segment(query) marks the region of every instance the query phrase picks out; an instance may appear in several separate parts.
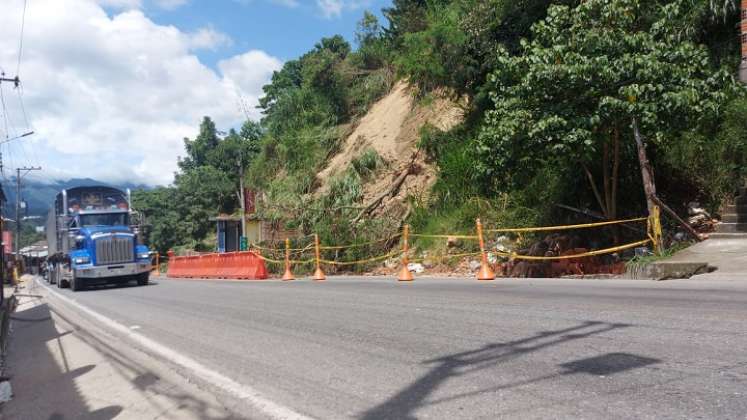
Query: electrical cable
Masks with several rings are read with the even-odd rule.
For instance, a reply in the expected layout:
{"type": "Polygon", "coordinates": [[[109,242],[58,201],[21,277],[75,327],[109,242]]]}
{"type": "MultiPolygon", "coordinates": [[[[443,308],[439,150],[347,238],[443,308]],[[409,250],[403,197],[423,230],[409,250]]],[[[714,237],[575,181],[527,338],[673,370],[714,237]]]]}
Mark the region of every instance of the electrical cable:
{"type": "Polygon", "coordinates": [[[5,137],[7,139],[11,137],[9,129],[8,115],[7,108],[4,96],[4,92],[2,87],[2,83],[0,81],[0,106],[2,107],[5,137]]]}
{"type": "Polygon", "coordinates": [[[25,19],[27,7],[27,0],[24,0],[23,10],[22,14],[21,27],[19,41],[18,57],[17,64],[16,77],[20,76],[19,75],[23,46],[23,42],[25,26],[25,19]]]}

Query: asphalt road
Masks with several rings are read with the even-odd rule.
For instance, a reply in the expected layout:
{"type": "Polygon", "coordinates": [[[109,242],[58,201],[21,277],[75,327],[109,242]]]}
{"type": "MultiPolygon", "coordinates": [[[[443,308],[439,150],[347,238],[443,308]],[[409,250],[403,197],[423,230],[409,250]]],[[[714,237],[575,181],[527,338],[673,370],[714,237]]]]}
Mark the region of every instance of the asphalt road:
{"type": "Polygon", "coordinates": [[[375,278],[336,278],[324,283],[193,281],[156,279],[152,286],[108,288],[76,293],[65,290],[62,294],[236,381],[251,386],[273,402],[309,416],[319,418],[402,419],[429,418],[572,418],[576,419],[655,418],[747,419],[747,281],[674,281],[506,280],[479,282],[469,279],[420,279],[410,284],[375,278]]]}

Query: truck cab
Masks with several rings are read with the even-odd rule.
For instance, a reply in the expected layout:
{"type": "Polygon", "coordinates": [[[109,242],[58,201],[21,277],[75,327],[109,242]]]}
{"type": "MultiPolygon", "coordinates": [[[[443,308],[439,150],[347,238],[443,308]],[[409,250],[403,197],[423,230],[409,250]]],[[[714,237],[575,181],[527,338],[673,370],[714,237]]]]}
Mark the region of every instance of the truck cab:
{"type": "Polygon", "coordinates": [[[61,287],[69,286],[75,291],[84,289],[90,285],[108,283],[121,283],[135,280],[140,285],[147,285],[151,267],[149,250],[146,246],[139,244],[137,227],[131,225],[130,193],[107,187],[78,187],[60,192],[50,215],[47,228],[51,262],[49,280],[61,287]]]}

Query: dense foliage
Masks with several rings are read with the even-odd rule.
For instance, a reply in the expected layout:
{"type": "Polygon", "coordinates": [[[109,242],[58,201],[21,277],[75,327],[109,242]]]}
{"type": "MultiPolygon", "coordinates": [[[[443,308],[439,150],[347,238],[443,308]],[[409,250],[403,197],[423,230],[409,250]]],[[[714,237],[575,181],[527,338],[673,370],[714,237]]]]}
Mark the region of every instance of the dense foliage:
{"type": "Polygon", "coordinates": [[[258,153],[260,140],[263,132],[258,124],[250,121],[246,122],[238,133],[232,129],[223,137],[219,136],[214,122],[206,116],[201,124],[199,134],[194,140],[184,139],[186,156],[178,162],[179,170],[175,175],[175,181],[172,186],[135,191],[133,195],[133,206],[140,213],[148,243],[162,253],[175,246],[186,246],[193,249],[212,249],[212,244],[202,244],[215,225],[209,219],[221,213],[233,213],[239,206],[239,174],[248,167],[258,153]]]}
{"type": "Polygon", "coordinates": [[[733,79],[739,60],[739,40],[733,30],[738,19],[737,2],[621,0],[570,2],[455,1],[433,2],[423,5],[425,28],[404,36],[400,68],[427,89],[444,88],[472,97],[472,111],[463,125],[446,134],[425,130],[422,145],[437,162],[442,175],[432,207],[448,216],[477,194],[491,201],[507,193],[516,203],[536,210],[538,218],[558,217],[552,204],[566,204],[591,210],[606,218],[646,212],[631,124],[635,116],[647,141],[648,151],[660,193],[673,206],[681,210],[688,201],[700,200],[714,211],[740,182],[745,150],[743,137],[733,125],[744,118],[743,88],[733,79]],[[421,55],[434,62],[419,66],[421,55]],[[485,49],[465,47],[473,45],[490,45],[485,49]],[[479,62],[485,69],[468,65],[479,62]]]}
{"type": "Polygon", "coordinates": [[[151,227],[149,241],[161,250],[177,245],[196,246],[210,234],[209,216],[235,211],[239,168],[246,169],[246,183],[263,191],[262,216],[308,232],[321,232],[325,241],[339,243],[374,235],[384,221],[349,224],[362,204],[362,185],[377,174],[377,156],[363,156],[333,181],[327,191],[319,191],[318,173],[337,150],[339,142],[376,99],[388,92],[396,78],[406,78],[422,96],[448,94],[467,106],[464,122],[447,132],[424,126],[420,145],[441,173],[429,199],[415,202],[410,222],[423,231],[469,229],[474,218],[481,215],[499,224],[535,224],[568,217],[569,213],[558,213],[554,204],[565,204],[609,218],[645,213],[639,161],[631,129],[633,119],[640,125],[661,197],[680,211],[688,201],[698,200],[715,211],[741,182],[747,157],[747,98],[734,77],[739,61],[739,40],[734,31],[740,15],[736,0],[418,0],[395,0],[383,12],[388,22],[381,23],[367,11],[359,22],[354,47],[340,36],[325,37],[303,56],[285,63],[273,76],[260,101],[263,119],[221,136],[209,118],[202,122],[199,137],[185,141],[186,156],[180,161],[174,185],[137,194],[137,203],[151,227]]]}

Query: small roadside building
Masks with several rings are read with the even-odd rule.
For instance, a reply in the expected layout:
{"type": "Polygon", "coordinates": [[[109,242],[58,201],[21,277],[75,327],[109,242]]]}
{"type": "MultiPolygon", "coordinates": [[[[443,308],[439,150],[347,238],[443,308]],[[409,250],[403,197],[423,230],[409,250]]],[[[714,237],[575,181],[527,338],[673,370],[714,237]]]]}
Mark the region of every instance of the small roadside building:
{"type": "Polygon", "coordinates": [[[211,218],[210,221],[216,222],[216,233],[217,237],[216,244],[216,251],[220,253],[241,251],[241,237],[245,235],[247,247],[249,247],[253,244],[268,243],[273,245],[281,242],[288,238],[294,238],[298,236],[298,231],[286,229],[280,221],[269,221],[261,219],[255,214],[246,215],[245,225],[246,233],[242,235],[242,230],[241,217],[237,215],[230,215],[224,214],[211,218]]]}
{"type": "Polygon", "coordinates": [[[235,252],[240,250],[241,226],[241,217],[232,215],[222,214],[209,220],[216,222],[217,246],[217,252],[221,253],[230,252],[235,252]]]}
{"type": "Polygon", "coordinates": [[[220,253],[229,252],[234,252],[242,250],[240,239],[244,236],[247,249],[253,244],[264,243],[274,245],[288,238],[296,238],[298,234],[297,230],[286,229],[281,220],[264,220],[257,211],[257,202],[259,198],[259,193],[247,187],[244,191],[243,216],[243,227],[242,222],[241,210],[235,215],[221,214],[209,220],[216,222],[217,245],[215,250],[220,253]]]}

